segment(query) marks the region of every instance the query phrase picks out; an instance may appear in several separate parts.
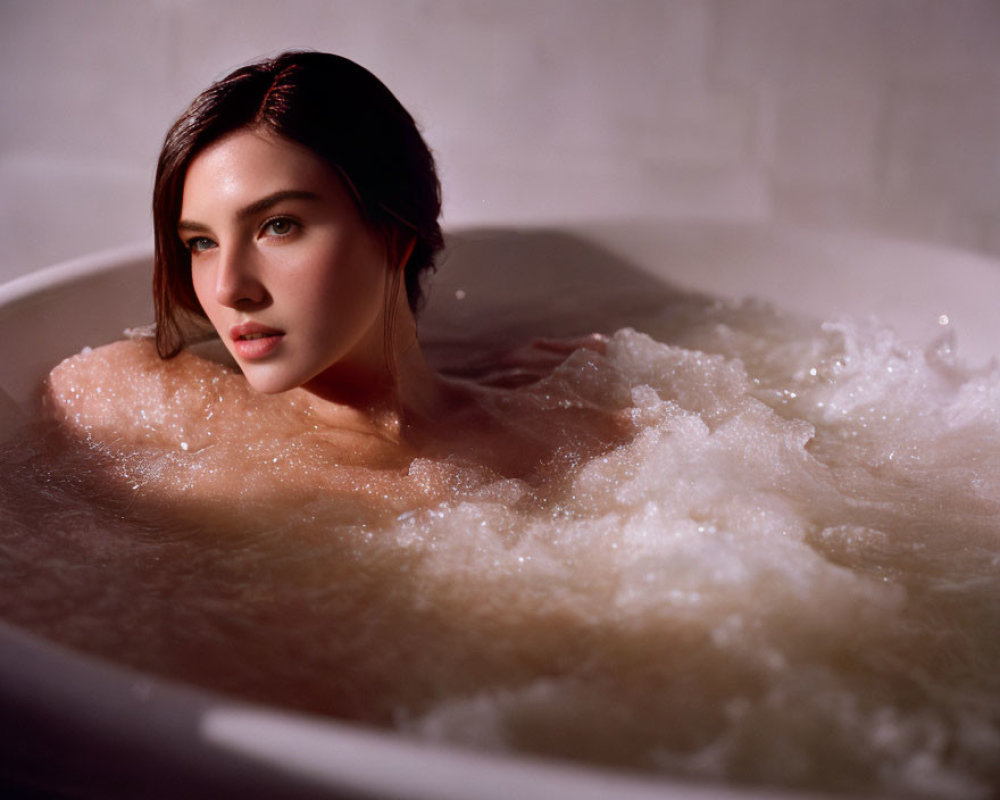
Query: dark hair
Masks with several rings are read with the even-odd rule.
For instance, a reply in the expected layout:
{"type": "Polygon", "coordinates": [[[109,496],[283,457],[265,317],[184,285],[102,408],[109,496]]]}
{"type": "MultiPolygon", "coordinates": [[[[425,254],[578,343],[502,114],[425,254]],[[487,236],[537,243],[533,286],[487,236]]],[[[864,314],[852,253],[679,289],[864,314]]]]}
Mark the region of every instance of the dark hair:
{"type": "Polygon", "coordinates": [[[438,220],[441,206],[440,188],[433,157],[409,113],[382,82],[366,69],[343,57],[325,53],[293,51],[241,67],[200,93],[168,132],[158,161],[153,200],[155,239],[154,299],[156,310],[158,352],[166,359],[177,354],[185,344],[184,316],[206,319],[191,284],[190,255],[177,234],[186,171],[194,158],[209,145],[236,130],[261,128],[304,146],[335,168],[343,177],[366,223],[379,233],[391,255],[398,255],[400,233],[416,240],[403,272],[409,306],[415,313],[423,302],[421,275],[434,268],[434,257],[444,244],[438,220]]]}

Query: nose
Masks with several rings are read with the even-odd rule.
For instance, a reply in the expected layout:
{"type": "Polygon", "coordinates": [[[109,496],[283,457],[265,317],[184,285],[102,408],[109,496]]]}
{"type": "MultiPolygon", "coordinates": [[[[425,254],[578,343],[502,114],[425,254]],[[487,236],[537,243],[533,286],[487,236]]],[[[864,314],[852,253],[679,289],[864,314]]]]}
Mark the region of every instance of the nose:
{"type": "Polygon", "coordinates": [[[243,308],[259,306],[267,299],[267,292],[259,274],[259,266],[256,262],[253,253],[241,248],[224,248],[220,255],[216,276],[215,291],[217,303],[232,308],[243,308]]]}

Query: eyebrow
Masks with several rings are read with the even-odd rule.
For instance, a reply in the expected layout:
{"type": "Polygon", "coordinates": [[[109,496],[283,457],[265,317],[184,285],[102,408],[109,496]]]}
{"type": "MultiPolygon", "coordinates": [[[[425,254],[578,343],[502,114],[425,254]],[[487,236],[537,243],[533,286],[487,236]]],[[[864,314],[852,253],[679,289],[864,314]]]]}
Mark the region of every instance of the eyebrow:
{"type": "MultiPolygon", "coordinates": [[[[244,221],[286,200],[302,200],[317,201],[321,198],[317,193],[304,190],[281,190],[259,199],[240,209],[236,214],[237,220],[244,221]]],[[[209,230],[208,226],[198,222],[183,219],[178,222],[177,229],[195,232],[203,232],[209,230]]]]}

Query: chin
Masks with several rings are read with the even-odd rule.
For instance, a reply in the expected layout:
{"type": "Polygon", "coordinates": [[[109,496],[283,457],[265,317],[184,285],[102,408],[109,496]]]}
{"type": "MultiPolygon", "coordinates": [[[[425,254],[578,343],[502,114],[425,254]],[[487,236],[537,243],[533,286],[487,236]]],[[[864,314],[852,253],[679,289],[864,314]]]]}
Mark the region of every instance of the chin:
{"type": "Polygon", "coordinates": [[[299,387],[303,382],[285,375],[262,374],[258,367],[248,369],[242,369],[245,378],[253,390],[262,394],[278,394],[299,387]]]}

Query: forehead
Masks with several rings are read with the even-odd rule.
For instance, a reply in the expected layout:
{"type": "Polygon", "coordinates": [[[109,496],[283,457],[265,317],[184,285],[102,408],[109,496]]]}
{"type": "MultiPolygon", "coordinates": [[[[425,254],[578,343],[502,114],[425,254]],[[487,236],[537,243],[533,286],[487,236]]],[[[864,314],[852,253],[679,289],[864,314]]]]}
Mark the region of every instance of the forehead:
{"type": "Polygon", "coordinates": [[[348,194],[339,173],[322,159],[307,148],[284,138],[255,130],[242,130],[229,134],[208,146],[193,159],[187,170],[184,182],[181,214],[183,218],[197,218],[239,208],[275,192],[290,190],[308,191],[334,201],[342,200],[348,194]]]}

